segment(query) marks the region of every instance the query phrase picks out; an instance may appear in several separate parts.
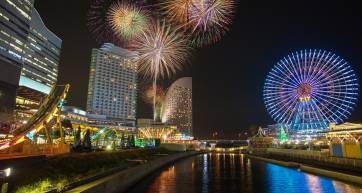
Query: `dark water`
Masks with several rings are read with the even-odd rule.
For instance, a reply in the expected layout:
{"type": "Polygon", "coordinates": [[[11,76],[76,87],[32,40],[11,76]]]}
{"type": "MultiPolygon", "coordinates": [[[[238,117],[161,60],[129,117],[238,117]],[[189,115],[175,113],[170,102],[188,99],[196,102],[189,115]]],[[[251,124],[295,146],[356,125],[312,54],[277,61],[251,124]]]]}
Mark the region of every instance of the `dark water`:
{"type": "Polygon", "coordinates": [[[362,193],[362,188],[342,182],[333,180],[329,178],[313,175],[289,168],[254,160],[246,159],[243,155],[237,154],[203,154],[182,160],[167,168],[150,176],[138,184],[132,189],[127,192],[132,193],[234,193],[238,192],[247,193],[362,193]]]}

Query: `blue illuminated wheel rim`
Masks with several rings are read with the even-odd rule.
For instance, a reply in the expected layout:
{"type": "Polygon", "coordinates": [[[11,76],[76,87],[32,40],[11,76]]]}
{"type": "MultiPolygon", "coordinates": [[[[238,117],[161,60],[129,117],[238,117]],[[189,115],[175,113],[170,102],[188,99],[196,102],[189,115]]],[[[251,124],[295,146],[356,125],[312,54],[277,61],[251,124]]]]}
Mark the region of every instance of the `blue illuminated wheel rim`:
{"type": "Polygon", "coordinates": [[[321,123],[341,123],[348,118],[357,102],[359,87],[357,77],[353,69],[345,60],[330,52],[322,50],[302,50],[293,53],[282,59],[274,66],[268,74],[265,81],[263,95],[266,108],[273,119],[278,123],[292,125],[298,114],[298,123],[307,125],[303,127],[313,128],[311,121],[313,117],[321,123]]]}

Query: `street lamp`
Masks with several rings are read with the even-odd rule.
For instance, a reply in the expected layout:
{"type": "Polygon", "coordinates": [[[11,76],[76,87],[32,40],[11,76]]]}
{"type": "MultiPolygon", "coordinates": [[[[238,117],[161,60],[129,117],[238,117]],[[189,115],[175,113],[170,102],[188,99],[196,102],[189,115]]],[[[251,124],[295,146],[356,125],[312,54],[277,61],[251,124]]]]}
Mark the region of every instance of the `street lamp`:
{"type": "Polygon", "coordinates": [[[8,169],[0,170],[0,177],[3,178],[9,177],[11,173],[11,168],[6,168],[8,169]]]}
{"type": "Polygon", "coordinates": [[[7,168],[3,170],[0,170],[1,187],[1,193],[6,193],[8,189],[8,184],[9,183],[5,182],[5,179],[11,175],[11,168],[7,168]]]}

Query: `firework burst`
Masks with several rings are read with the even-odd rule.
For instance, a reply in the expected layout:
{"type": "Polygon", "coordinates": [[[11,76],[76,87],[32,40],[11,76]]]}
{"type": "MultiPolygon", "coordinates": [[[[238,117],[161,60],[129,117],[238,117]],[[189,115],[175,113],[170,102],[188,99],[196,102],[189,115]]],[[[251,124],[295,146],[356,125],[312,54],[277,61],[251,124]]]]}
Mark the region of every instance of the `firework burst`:
{"type": "MultiPolygon", "coordinates": [[[[147,85],[147,87],[143,88],[142,91],[142,100],[147,103],[149,104],[153,104],[153,97],[154,93],[153,86],[151,85],[147,85]]],[[[159,104],[163,103],[165,95],[165,92],[162,86],[158,84],[157,86],[157,90],[156,103],[159,104]]]]}
{"type": "Polygon", "coordinates": [[[147,12],[134,4],[127,2],[122,2],[122,3],[117,1],[110,6],[107,16],[108,23],[112,28],[114,32],[120,36],[120,38],[127,40],[134,38],[141,34],[143,30],[147,28],[147,25],[149,20],[147,12]]]}
{"type": "Polygon", "coordinates": [[[143,31],[141,35],[135,40],[133,45],[137,50],[139,54],[137,61],[138,67],[140,72],[146,76],[152,78],[153,82],[153,98],[154,118],[156,121],[156,109],[157,87],[157,79],[164,77],[168,77],[172,74],[181,69],[189,53],[189,49],[187,39],[180,33],[176,30],[172,28],[164,22],[154,22],[156,23],[150,26],[149,30],[143,31]]]}
{"type": "Polygon", "coordinates": [[[160,8],[163,14],[172,22],[183,27],[191,36],[191,41],[194,45],[201,46],[206,44],[210,44],[218,41],[228,30],[228,26],[231,22],[235,5],[235,0],[169,0],[160,3],[160,8]]]}
{"type": "Polygon", "coordinates": [[[92,0],[91,3],[90,8],[88,14],[87,23],[89,30],[95,39],[98,43],[110,42],[114,43],[118,45],[122,43],[121,42],[119,38],[115,34],[108,24],[106,19],[108,10],[113,1],[114,0],[92,0]]]}
{"type": "Polygon", "coordinates": [[[139,54],[137,61],[139,69],[144,75],[152,78],[153,79],[157,79],[163,77],[168,77],[172,74],[179,70],[181,70],[189,52],[188,42],[182,34],[172,28],[164,22],[154,22],[156,23],[150,26],[149,30],[143,31],[141,35],[134,41],[133,45],[137,50],[139,54]]]}

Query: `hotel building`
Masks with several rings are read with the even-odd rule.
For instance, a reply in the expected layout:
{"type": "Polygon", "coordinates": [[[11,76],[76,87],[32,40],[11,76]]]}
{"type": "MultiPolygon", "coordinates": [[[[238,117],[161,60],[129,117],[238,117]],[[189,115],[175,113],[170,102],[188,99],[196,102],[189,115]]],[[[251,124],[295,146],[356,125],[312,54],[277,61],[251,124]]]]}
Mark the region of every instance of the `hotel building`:
{"type": "Polygon", "coordinates": [[[133,60],[137,56],[137,52],[132,52],[109,43],[105,43],[101,48],[92,50],[88,91],[87,106],[87,112],[95,115],[106,116],[108,120],[113,120],[124,126],[135,126],[136,114],[137,86],[137,67],[133,60]]]}
{"type": "Polygon", "coordinates": [[[163,110],[162,121],[163,122],[170,125],[177,125],[177,132],[191,136],[193,135],[192,118],[192,77],[185,77],[177,80],[168,88],[163,106],[163,110]]]}

